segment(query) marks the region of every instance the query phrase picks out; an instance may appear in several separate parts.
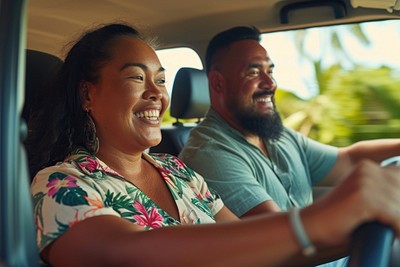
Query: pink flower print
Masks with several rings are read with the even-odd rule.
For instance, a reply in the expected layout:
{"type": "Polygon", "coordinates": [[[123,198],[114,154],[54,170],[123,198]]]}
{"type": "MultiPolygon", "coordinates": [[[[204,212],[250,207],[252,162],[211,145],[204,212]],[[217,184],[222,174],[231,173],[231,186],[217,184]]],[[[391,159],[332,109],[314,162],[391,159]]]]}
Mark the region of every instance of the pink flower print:
{"type": "Polygon", "coordinates": [[[183,168],[184,166],[182,161],[178,159],[175,159],[174,161],[176,165],[180,168],[183,168]]]}
{"type": "Polygon", "coordinates": [[[63,187],[70,188],[75,188],[77,187],[76,182],[78,181],[74,178],[70,176],[66,176],[66,177],[62,179],[58,178],[54,179],[47,183],[47,188],[49,188],[48,193],[49,196],[52,197],[55,195],[56,195],[60,188],[65,188],[63,187]]]}
{"type": "Polygon", "coordinates": [[[122,177],[124,176],[121,175],[120,174],[109,167],[107,166],[103,166],[105,167],[102,167],[105,172],[115,175],[122,177]]]}
{"type": "Polygon", "coordinates": [[[151,228],[158,228],[162,226],[163,219],[161,215],[158,212],[156,208],[151,208],[150,214],[148,213],[146,209],[139,201],[135,200],[135,202],[133,205],[134,208],[142,214],[140,215],[133,215],[133,217],[136,221],[138,225],[143,226],[145,226],[151,228]]]}
{"type": "Polygon", "coordinates": [[[76,211],[75,214],[74,218],[75,220],[69,223],[69,226],[70,228],[74,226],[79,222],[81,221],[78,219],[78,211],[76,211]]]}
{"type": "Polygon", "coordinates": [[[175,187],[174,183],[172,182],[170,177],[168,176],[169,175],[163,172],[161,172],[161,175],[166,183],[168,183],[170,186],[175,187]]]}
{"type": "Polygon", "coordinates": [[[95,159],[91,157],[87,156],[89,157],[86,157],[86,161],[78,164],[82,169],[86,169],[90,172],[92,173],[99,168],[99,162],[95,159]]]}
{"type": "Polygon", "coordinates": [[[208,189],[205,193],[205,197],[208,199],[212,198],[212,196],[209,190],[208,189]]]}
{"type": "Polygon", "coordinates": [[[161,168],[158,168],[160,172],[166,174],[167,175],[171,173],[171,171],[166,168],[159,167],[161,168]]]}

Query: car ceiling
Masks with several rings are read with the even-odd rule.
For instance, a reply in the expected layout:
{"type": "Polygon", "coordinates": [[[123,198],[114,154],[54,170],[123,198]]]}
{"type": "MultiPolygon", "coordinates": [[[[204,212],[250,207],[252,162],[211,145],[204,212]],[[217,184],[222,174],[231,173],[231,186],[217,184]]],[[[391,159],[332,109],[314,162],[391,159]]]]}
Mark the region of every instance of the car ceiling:
{"type": "Polygon", "coordinates": [[[346,16],[341,19],[335,19],[332,11],[322,7],[318,10],[314,9],[304,10],[291,18],[296,21],[291,21],[287,24],[281,24],[279,15],[281,8],[285,5],[302,1],[298,0],[200,0],[196,1],[182,0],[169,0],[165,1],[155,0],[34,0],[28,2],[27,35],[27,48],[47,52],[62,57],[62,52],[61,48],[83,31],[98,24],[119,21],[125,21],[137,26],[141,29],[158,37],[163,48],[181,46],[189,46],[202,54],[208,41],[213,35],[221,30],[238,25],[254,25],[260,28],[263,32],[267,32],[342,22],[348,22],[361,21],[367,19],[380,19],[398,16],[381,9],[352,8],[348,0],[334,0],[335,2],[343,1],[347,9],[346,16]]]}

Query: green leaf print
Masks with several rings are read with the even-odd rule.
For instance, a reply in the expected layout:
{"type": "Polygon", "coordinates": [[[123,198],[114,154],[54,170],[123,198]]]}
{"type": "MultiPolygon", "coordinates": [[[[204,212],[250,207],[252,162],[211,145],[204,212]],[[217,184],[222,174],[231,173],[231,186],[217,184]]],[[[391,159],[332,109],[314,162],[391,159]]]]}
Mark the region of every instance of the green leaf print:
{"type": "Polygon", "coordinates": [[[108,189],[105,196],[106,196],[104,203],[106,207],[112,207],[115,211],[119,211],[120,208],[125,209],[132,210],[132,204],[133,202],[131,198],[127,195],[121,195],[121,192],[119,192],[115,195],[114,196],[114,192],[110,192],[108,189]]]}
{"type": "Polygon", "coordinates": [[[206,214],[212,218],[213,218],[213,216],[208,206],[203,202],[196,198],[193,198],[191,201],[198,209],[202,211],[206,214]]]}
{"type": "Polygon", "coordinates": [[[40,247],[43,247],[51,242],[56,238],[60,236],[71,227],[67,224],[65,224],[61,223],[57,218],[55,219],[58,226],[57,231],[55,232],[51,232],[45,233],[41,231],[40,230],[41,235],[40,242],[40,247]]]}
{"type": "Polygon", "coordinates": [[[47,186],[48,188],[48,195],[55,199],[56,202],[59,203],[70,206],[87,205],[88,203],[86,199],[87,195],[86,191],[76,185],[76,178],[63,173],[56,172],[50,175],[47,186]]]}
{"type": "Polygon", "coordinates": [[[46,194],[42,192],[38,192],[40,193],[35,194],[32,199],[33,201],[33,205],[35,208],[38,204],[39,205],[40,202],[43,202],[43,198],[47,195],[46,194]]]}
{"type": "Polygon", "coordinates": [[[183,187],[185,187],[188,185],[179,179],[175,179],[175,183],[177,188],[177,192],[179,197],[182,198],[183,194],[183,187]]]}
{"type": "Polygon", "coordinates": [[[43,214],[42,216],[43,207],[42,209],[44,199],[46,195],[45,193],[39,192],[33,196],[33,203],[35,218],[41,222],[36,222],[39,223],[41,225],[43,225],[43,214]]]}

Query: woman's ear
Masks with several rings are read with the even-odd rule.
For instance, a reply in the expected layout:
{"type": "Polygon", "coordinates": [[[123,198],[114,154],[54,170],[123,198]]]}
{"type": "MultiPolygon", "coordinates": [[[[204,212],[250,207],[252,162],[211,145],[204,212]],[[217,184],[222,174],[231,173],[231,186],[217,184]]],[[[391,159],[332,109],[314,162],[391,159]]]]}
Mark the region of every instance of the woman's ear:
{"type": "Polygon", "coordinates": [[[89,91],[90,83],[86,81],[81,81],[79,86],[80,100],[81,98],[82,108],[85,110],[90,110],[91,102],[90,92],[89,91]]]}

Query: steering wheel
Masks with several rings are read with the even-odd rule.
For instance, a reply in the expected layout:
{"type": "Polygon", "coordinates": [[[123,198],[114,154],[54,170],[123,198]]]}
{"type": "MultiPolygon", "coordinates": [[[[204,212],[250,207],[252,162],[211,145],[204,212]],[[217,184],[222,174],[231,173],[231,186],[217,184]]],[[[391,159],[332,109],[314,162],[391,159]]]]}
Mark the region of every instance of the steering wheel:
{"type": "MultiPolygon", "coordinates": [[[[355,230],[351,253],[349,259],[348,267],[396,267],[400,266],[400,240],[398,239],[394,240],[394,232],[389,226],[376,222],[372,222],[361,225],[356,231],[355,230]]],[[[396,156],[385,160],[381,163],[382,168],[391,165],[395,165],[400,167],[400,156],[396,156]]]]}

